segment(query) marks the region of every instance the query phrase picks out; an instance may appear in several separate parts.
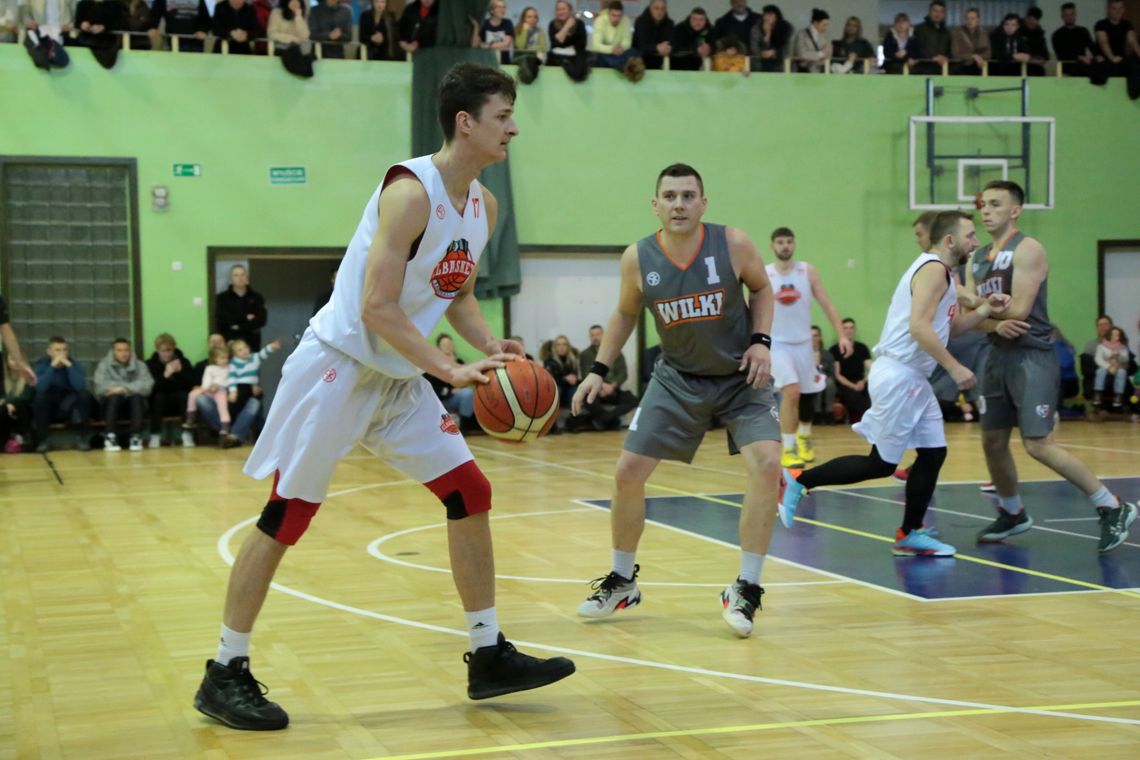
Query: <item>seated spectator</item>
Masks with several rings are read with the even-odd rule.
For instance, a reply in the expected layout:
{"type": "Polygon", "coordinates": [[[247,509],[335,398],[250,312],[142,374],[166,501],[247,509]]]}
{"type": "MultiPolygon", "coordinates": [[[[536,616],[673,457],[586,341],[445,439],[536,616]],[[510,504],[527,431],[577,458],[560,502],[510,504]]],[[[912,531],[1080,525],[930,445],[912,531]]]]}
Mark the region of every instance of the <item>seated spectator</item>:
{"type": "Polygon", "coordinates": [[[130,32],[130,49],[146,50],[151,49],[150,31],[152,27],[152,11],[145,0],[124,0],[125,8],[125,26],[123,31],[130,32]]]}
{"type": "Polygon", "coordinates": [[[111,68],[117,60],[117,52],[121,46],[120,33],[127,28],[126,6],[118,0],[79,0],[75,7],[74,25],[78,32],[66,44],[90,48],[95,58],[105,68],[111,68]]]}
{"type": "Polygon", "coordinates": [[[1021,32],[1020,17],[1015,13],[1008,13],[1003,19],[1002,24],[991,33],[992,62],[988,68],[991,75],[1021,76],[1023,71],[1022,65],[1030,60],[1026,41],[1021,32]]]}
{"type": "Polygon", "coordinates": [[[211,422],[211,426],[219,431],[221,444],[225,447],[231,438],[230,433],[231,418],[229,400],[230,351],[223,346],[210,348],[207,364],[198,383],[188,395],[183,433],[184,445],[190,445],[187,440],[193,441],[193,432],[196,427],[200,415],[211,422]]]}
{"type": "Polygon", "coordinates": [[[518,78],[521,83],[530,85],[537,77],[539,68],[546,60],[550,45],[545,32],[541,29],[538,12],[532,5],[523,10],[515,30],[513,59],[518,66],[518,78]]]}
{"type": "Polygon", "coordinates": [[[1130,361],[1130,352],[1127,338],[1122,329],[1118,327],[1111,327],[1107,339],[1097,346],[1095,361],[1097,368],[1095,375],[1093,405],[1098,408],[1103,407],[1103,397],[1109,376],[1113,378],[1113,399],[1112,406],[1115,411],[1122,410],[1128,377],[1127,369],[1130,361]]]}
{"type": "MultiPolygon", "coordinates": [[[[626,361],[620,352],[604,376],[602,387],[593,403],[584,405],[582,412],[578,417],[582,422],[575,423],[575,428],[588,424],[596,430],[620,429],[622,417],[638,406],[638,398],[632,393],[621,388],[629,377],[626,361]]],[[[597,358],[597,353],[602,341],[604,330],[601,325],[592,325],[589,330],[590,345],[583,349],[579,356],[579,365],[582,373],[588,373],[597,358]]]]}
{"type": "Polygon", "coordinates": [[[283,48],[297,45],[304,46],[310,39],[311,34],[306,17],[309,6],[305,0],[285,0],[277,7],[273,8],[268,18],[267,31],[267,36],[274,44],[276,54],[280,55],[283,48]]]}
{"type": "Polygon", "coordinates": [[[822,332],[818,325],[812,325],[811,329],[813,354],[816,371],[826,379],[825,389],[821,393],[811,394],[815,407],[813,411],[813,422],[820,424],[834,424],[837,418],[834,414],[837,386],[835,376],[836,365],[834,357],[831,352],[823,347],[822,332]]]}
{"type": "Polygon", "coordinates": [[[32,365],[37,378],[34,402],[34,431],[37,444],[36,451],[40,453],[48,451],[48,427],[51,422],[63,421],[70,425],[79,435],[79,448],[84,451],[90,450],[88,423],[91,403],[91,396],[87,389],[86,374],[81,364],[70,359],[67,341],[57,335],[50,339],[46,354],[32,365]]]}
{"type": "Polygon", "coordinates": [[[890,74],[901,74],[906,66],[914,60],[917,48],[917,44],[911,30],[911,24],[906,13],[898,13],[895,17],[894,24],[885,36],[882,44],[883,50],[884,62],[882,67],[884,72],[890,74]]]}
{"type": "Polygon", "coordinates": [[[549,23],[548,31],[551,48],[545,63],[562,66],[570,77],[576,81],[583,81],[588,75],[588,66],[585,52],[587,39],[585,28],[575,17],[573,8],[567,0],[557,0],[554,9],[554,19],[549,23]]]}
{"type": "Polygon", "coordinates": [[[832,45],[828,37],[829,15],[826,11],[813,8],[810,25],[796,33],[792,47],[793,51],[792,55],[795,71],[822,73],[832,57],[832,45]]]}
{"type": "Polygon", "coordinates": [[[833,54],[835,61],[831,70],[836,73],[845,73],[853,71],[857,73],[864,73],[863,61],[874,60],[876,56],[874,49],[869,42],[864,38],[861,20],[857,17],[851,15],[845,23],[842,38],[833,42],[833,54]]]}
{"type": "Polygon", "coordinates": [[[254,353],[246,342],[241,340],[229,341],[228,346],[230,353],[228,392],[228,402],[234,409],[241,409],[251,398],[262,400],[263,390],[260,384],[260,370],[262,362],[281,347],[281,340],[276,340],[254,353]]]}
{"type": "Polygon", "coordinates": [[[212,21],[204,0],[153,0],[151,8],[151,44],[153,49],[161,51],[165,47],[173,48],[173,44],[166,46],[159,28],[160,24],[164,24],[166,37],[178,37],[178,51],[183,52],[202,52],[207,34],[211,30],[212,21]]]}
{"type": "Polygon", "coordinates": [[[345,55],[345,44],[351,43],[353,22],[351,8],[347,5],[342,4],[340,0],[324,0],[309,11],[309,21],[310,39],[321,44],[321,58],[334,59],[343,59],[345,55]]]}
{"type": "Polygon", "coordinates": [[[524,351],[524,355],[527,360],[534,361],[534,357],[529,353],[525,353],[525,342],[522,336],[518,335],[512,335],[509,339],[516,342],[523,347],[524,351]]]}
{"type": "Polygon", "coordinates": [[[9,373],[4,379],[4,384],[0,398],[0,445],[5,453],[19,453],[31,446],[33,409],[35,389],[23,373],[9,373]]]}
{"type": "MultiPolygon", "coordinates": [[[[259,36],[260,28],[253,7],[244,0],[219,0],[214,9],[212,29],[215,37],[228,43],[228,53],[238,55],[249,55],[253,53],[252,42],[259,36]]],[[[219,43],[215,48],[215,53],[221,53],[223,46],[219,43]]]]}
{"type": "Polygon", "coordinates": [[[633,47],[641,51],[643,61],[647,69],[658,70],[662,68],[664,58],[672,53],[671,40],[675,23],[668,17],[666,0],[651,0],[648,6],[637,19],[634,25],[633,40],[633,47]]]}
{"type": "Polygon", "coordinates": [[[845,318],[842,323],[843,335],[853,342],[853,350],[850,356],[844,357],[837,344],[830,347],[829,352],[835,360],[835,377],[839,397],[847,411],[849,421],[853,423],[858,422],[870,407],[871,403],[867,385],[872,357],[869,348],[863,343],[855,340],[856,324],[852,318],[845,318]]]}
{"type": "Polygon", "coordinates": [[[742,53],[743,47],[742,43],[733,36],[727,36],[716,41],[717,52],[713,56],[711,70],[717,72],[743,73],[747,77],[750,73],[749,58],[742,53]]]}
{"type": "Polygon", "coordinates": [[[546,370],[551,373],[557,384],[560,396],[560,406],[569,407],[574,393],[580,380],[580,373],[578,359],[578,351],[572,347],[567,337],[559,334],[554,340],[544,344],[539,356],[546,370]]]}
{"type": "Polygon", "coordinates": [[[1082,378],[1082,393],[1086,399],[1091,399],[1093,395],[1093,390],[1096,368],[1095,357],[1097,348],[1100,343],[1108,339],[1109,332],[1114,325],[1112,318],[1107,315],[1099,315],[1096,321],[1096,337],[1085,344],[1078,359],[1082,378]]]}
{"type": "MultiPolygon", "coordinates": [[[[752,28],[761,22],[761,15],[754,12],[748,6],[747,0],[730,0],[730,9],[722,16],[716,20],[713,30],[711,43],[715,45],[717,40],[731,36],[747,45],[751,37],[752,28]]],[[[747,56],[751,52],[747,48],[740,51],[747,56]]]]}
{"type": "Polygon", "coordinates": [[[621,0],[611,0],[607,5],[606,12],[599,15],[595,20],[593,34],[590,48],[594,55],[595,64],[602,67],[618,69],[631,81],[635,82],[640,80],[644,74],[645,66],[638,50],[632,47],[632,26],[628,18],[624,16],[623,6],[621,0]]]}
{"type": "Polygon", "coordinates": [[[1044,29],[1041,26],[1042,11],[1039,7],[1033,6],[1026,10],[1023,22],[1022,34],[1026,41],[1031,64],[1029,71],[1030,75],[1041,76],[1045,74],[1043,64],[1050,58],[1044,29]]]}
{"type": "MultiPolygon", "coordinates": [[[[215,349],[226,349],[226,339],[221,333],[213,333],[208,336],[206,357],[202,360],[194,365],[193,370],[196,383],[199,383],[207,366],[213,363],[210,357],[215,349]]],[[[227,364],[228,362],[228,353],[227,355],[227,364]]]]}
{"type": "Polygon", "coordinates": [[[1103,60],[1087,27],[1077,25],[1077,9],[1073,2],[1065,2],[1061,7],[1062,27],[1055,30],[1052,36],[1053,51],[1058,61],[1063,64],[1062,73],[1074,76],[1087,76],[1094,61],[1103,60]]]}
{"type": "Polygon", "coordinates": [[[924,21],[913,30],[917,48],[914,54],[919,63],[912,66],[913,73],[938,75],[942,73],[943,67],[948,64],[951,54],[951,35],[945,24],[946,8],[943,0],[933,0],[928,7],[928,14],[924,21]]]}
{"type": "MultiPolygon", "coordinates": [[[[156,337],[154,342],[155,350],[146,363],[154,384],[149,400],[150,418],[150,433],[149,448],[159,448],[162,444],[163,418],[169,416],[182,416],[187,407],[188,395],[197,383],[193,368],[189,361],[177,347],[172,335],[164,333],[156,337]]],[[[188,432],[183,432],[183,445],[189,437],[191,447],[194,441],[188,432]]]]}
{"type": "Polygon", "coordinates": [[[1053,346],[1058,359],[1060,371],[1060,381],[1059,396],[1056,406],[1058,411],[1065,415],[1066,410],[1063,403],[1065,399],[1080,395],[1080,385],[1076,365],[1077,358],[1074,346],[1067,340],[1058,327],[1054,326],[1053,333],[1053,346]]]}
{"type": "Polygon", "coordinates": [[[760,22],[752,26],[749,39],[750,53],[753,57],[751,67],[753,71],[774,72],[783,72],[784,62],[789,55],[794,29],[783,17],[782,12],[777,5],[765,5],[763,9],[760,22]]]}
{"type": "Polygon", "coordinates": [[[414,0],[405,7],[399,23],[399,45],[405,54],[411,54],[421,48],[431,47],[435,45],[438,27],[439,7],[435,0],[414,0]]]}
{"type": "Polygon", "coordinates": [[[704,61],[712,55],[711,39],[712,31],[707,14],[702,8],[696,7],[690,13],[684,22],[675,26],[672,42],[672,51],[669,65],[672,70],[701,70],[704,66],[704,61]]]}
{"type": "MultiPolygon", "coordinates": [[[[474,411],[474,386],[456,388],[429,373],[424,374],[443,406],[449,412],[459,416],[460,432],[467,433],[479,430],[474,411]]],[[[456,355],[453,338],[449,335],[443,332],[436,339],[436,347],[457,364],[465,364],[464,360],[456,355]]]]}
{"type": "Polygon", "coordinates": [[[19,27],[18,18],[18,12],[19,0],[0,0],[0,43],[12,43],[17,41],[17,36],[19,27]]]}
{"type": "Polygon", "coordinates": [[[359,25],[359,40],[365,47],[368,60],[396,60],[401,58],[398,42],[398,23],[394,14],[388,10],[388,0],[371,0],[371,10],[361,13],[359,25]]]}
{"type": "Polygon", "coordinates": [[[515,31],[513,22],[506,17],[506,5],[504,0],[491,0],[488,9],[488,16],[479,23],[472,19],[473,27],[471,46],[475,48],[489,49],[499,51],[499,59],[501,64],[509,64],[511,60],[510,55],[513,45],[515,31]]]}
{"type": "Polygon", "coordinates": [[[1130,56],[1135,64],[1140,55],[1140,46],[1132,23],[1124,18],[1125,6],[1123,0],[1108,0],[1106,18],[1098,21],[1094,28],[1096,42],[1106,62],[1107,72],[1112,76],[1125,76],[1127,72],[1126,61],[1130,56]]]}
{"type": "Polygon", "coordinates": [[[975,8],[970,8],[965,11],[963,25],[955,29],[951,36],[951,55],[953,62],[952,73],[967,75],[981,75],[991,56],[990,35],[980,24],[980,11],[975,8]]]}
{"type": "Polygon", "coordinates": [[[121,450],[115,431],[121,410],[126,405],[130,418],[130,431],[129,447],[131,451],[141,451],[143,447],[142,436],[144,421],[145,404],[153,389],[154,383],[146,364],[134,355],[130,342],[123,337],[114,340],[111,350],[97,365],[94,377],[95,396],[103,406],[105,427],[103,447],[105,451],[116,452],[121,450]]]}

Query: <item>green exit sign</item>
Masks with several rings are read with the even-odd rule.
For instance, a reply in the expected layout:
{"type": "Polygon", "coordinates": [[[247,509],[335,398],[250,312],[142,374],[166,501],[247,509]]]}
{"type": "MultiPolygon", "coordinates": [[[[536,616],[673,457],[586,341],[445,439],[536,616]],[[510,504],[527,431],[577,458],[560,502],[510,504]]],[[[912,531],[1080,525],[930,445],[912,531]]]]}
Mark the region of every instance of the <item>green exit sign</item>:
{"type": "Polygon", "coordinates": [[[173,176],[178,177],[199,177],[202,173],[201,165],[189,163],[177,163],[173,165],[173,176]]]}
{"type": "Polygon", "coordinates": [[[305,184],[307,180],[305,167],[299,166],[282,166],[278,167],[270,167],[269,172],[270,185],[288,185],[305,184]]]}

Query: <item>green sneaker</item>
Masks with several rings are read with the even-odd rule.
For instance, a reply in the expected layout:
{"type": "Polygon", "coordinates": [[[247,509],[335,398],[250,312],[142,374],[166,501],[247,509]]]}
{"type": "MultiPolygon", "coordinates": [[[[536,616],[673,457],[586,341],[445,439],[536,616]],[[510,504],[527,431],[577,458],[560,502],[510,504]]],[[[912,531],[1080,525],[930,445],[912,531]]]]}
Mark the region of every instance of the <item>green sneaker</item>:
{"type": "Polygon", "coordinates": [[[1137,504],[1121,501],[1121,505],[1117,510],[1098,506],[1097,511],[1100,516],[1101,537],[1098,546],[1098,552],[1106,553],[1116,548],[1128,538],[1128,528],[1137,517],[1137,504]]]}

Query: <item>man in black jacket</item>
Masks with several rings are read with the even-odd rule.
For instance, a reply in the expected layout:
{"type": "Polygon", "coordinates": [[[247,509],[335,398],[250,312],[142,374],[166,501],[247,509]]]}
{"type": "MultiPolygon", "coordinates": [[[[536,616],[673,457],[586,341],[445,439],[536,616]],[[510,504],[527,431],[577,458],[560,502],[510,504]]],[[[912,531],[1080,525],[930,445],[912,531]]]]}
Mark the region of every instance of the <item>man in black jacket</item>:
{"type": "MultiPolygon", "coordinates": [[[[716,20],[712,36],[714,41],[730,36],[735,37],[747,48],[751,37],[752,27],[761,21],[761,15],[756,13],[749,8],[746,0],[730,0],[730,7],[729,11],[716,20]]],[[[743,51],[746,55],[750,55],[751,51],[747,49],[743,51]]]]}
{"type": "Polygon", "coordinates": [[[914,28],[914,37],[918,48],[916,56],[921,61],[912,67],[912,73],[931,74],[941,74],[943,66],[947,64],[951,55],[951,34],[945,23],[946,13],[945,3],[940,0],[934,0],[929,5],[927,18],[914,28]]]}
{"type": "Polygon", "coordinates": [[[1089,28],[1077,25],[1077,10],[1074,3],[1068,2],[1061,5],[1061,15],[1063,26],[1054,31],[1052,38],[1053,50],[1058,60],[1063,63],[1063,72],[1075,76],[1086,76],[1089,72],[1089,67],[1099,56],[1089,28]]]}
{"type": "MultiPolygon", "coordinates": [[[[154,383],[150,399],[150,439],[148,448],[158,448],[161,444],[163,418],[169,416],[185,416],[189,391],[197,384],[192,364],[177,347],[173,336],[164,332],[155,338],[155,351],[146,362],[154,383]]],[[[189,431],[183,431],[183,445],[194,446],[193,434],[189,431]]]]}
{"type": "Polygon", "coordinates": [[[244,340],[253,352],[259,351],[261,344],[260,329],[266,324],[267,316],[264,298],[249,286],[248,271],[241,264],[232,266],[230,275],[231,283],[230,288],[216,295],[215,316],[216,332],[222,334],[227,341],[238,339],[244,340]]]}
{"type": "Polygon", "coordinates": [[[646,10],[638,17],[634,26],[633,39],[633,47],[641,52],[647,69],[662,69],[663,57],[672,53],[671,39],[673,34],[674,23],[667,14],[666,4],[665,0],[651,0],[646,10]]]}

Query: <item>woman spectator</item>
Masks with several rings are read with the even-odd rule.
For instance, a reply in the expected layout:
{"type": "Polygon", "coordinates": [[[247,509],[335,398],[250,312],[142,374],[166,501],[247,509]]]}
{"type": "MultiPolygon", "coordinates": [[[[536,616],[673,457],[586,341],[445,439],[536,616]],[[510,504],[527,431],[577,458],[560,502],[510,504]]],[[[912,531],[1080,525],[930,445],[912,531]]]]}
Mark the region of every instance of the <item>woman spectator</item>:
{"type": "Polygon", "coordinates": [[[989,74],[996,75],[1021,76],[1023,63],[1027,63],[1030,59],[1027,43],[1021,32],[1020,17],[1015,13],[1008,13],[1003,19],[1002,24],[991,33],[992,62],[989,67],[989,74]]]}
{"type": "Polygon", "coordinates": [[[534,6],[528,6],[523,11],[516,26],[514,41],[514,57],[516,61],[525,56],[533,56],[541,62],[544,61],[549,50],[550,44],[545,31],[541,28],[538,11],[534,6]]]}
{"type": "Polygon", "coordinates": [[[833,43],[833,52],[837,66],[833,65],[832,71],[836,73],[846,73],[852,71],[859,74],[864,72],[862,61],[875,58],[875,53],[873,47],[863,36],[862,23],[858,17],[852,16],[845,23],[842,38],[833,43]]]}
{"type": "Polygon", "coordinates": [[[751,31],[750,48],[755,58],[751,66],[754,71],[773,72],[782,72],[794,31],[790,23],[785,20],[779,7],[775,5],[767,5],[763,7],[761,22],[753,26],[751,31]]]}
{"type": "Polygon", "coordinates": [[[832,57],[832,45],[827,35],[829,27],[829,15],[826,11],[819,9],[812,9],[811,24],[797,33],[793,45],[793,57],[797,71],[822,73],[832,57]]]}
{"type": "Polygon", "coordinates": [[[581,377],[578,362],[578,352],[570,343],[566,335],[559,335],[552,341],[544,345],[540,353],[540,357],[546,370],[553,376],[557,384],[560,396],[560,406],[568,407],[581,377]]]}
{"type": "Polygon", "coordinates": [[[310,35],[310,31],[307,23],[308,5],[302,0],[283,0],[281,5],[273,9],[269,16],[267,35],[275,45],[275,52],[280,55],[283,48],[308,43],[310,35]]]}
{"type": "Polygon", "coordinates": [[[1109,377],[1113,379],[1113,411],[1120,411],[1123,407],[1125,388],[1127,384],[1127,370],[1130,359],[1127,336],[1120,327],[1112,327],[1106,340],[1097,345],[1095,360],[1097,366],[1094,384],[1094,406],[1100,408],[1109,377]]]}
{"type": "Polygon", "coordinates": [[[567,0],[557,0],[554,11],[555,16],[548,26],[549,41],[551,48],[546,61],[547,65],[562,65],[574,81],[582,81],[587,77],[585,51],[587,40],[585,28],[575,17],[573,8],[567,0]]]}
{"type": "Polygon", "coordinates": [[[895,18],[893,27],[889,30],[883,40],[884,72],[890,74],[901,74],[905,66],[913,60],[917,48],[908,16],[904,13],[898,13],[895,18]]]}
{"type": "Polygon", "coordinates": [[[359,23],[359,38],[366,50],[368,60],[396,60],[401,58],[398,42],[398,21],[394,13],[388,10],[388,0],[371,0],[371,11],[362,13],[359,23]]]}
{"type": "Polygon", "coordinates": [[[513,23],[510,19],[506,18],[506,7],[505,0],[491,0],[488,9],[488,17],[484,19],[480,25],[475,26],[473,33],[471,46],[486,49],[499,50],[500,64],[507,64],[511,62],[510,57],[515,31],[513,23]]]}
{"type": "Polygon", "coordinates": [[[702,7],[695,7],[684,22],[674,28],[670,66],[671,70],[699,70],[703,68],[704,62],[712,53],[711,37],[712,29],[708,16],[702,7]]]}
{"type": "Polygon", "coordinates": [[[974,8],[965,10],[963,26],[954,30],[951,36],[951,57],[953,64],[952,72],[956,74],[981,75],[991,55],[991,46],[989,33],[980,26],[980,12],[974,8]]]}

